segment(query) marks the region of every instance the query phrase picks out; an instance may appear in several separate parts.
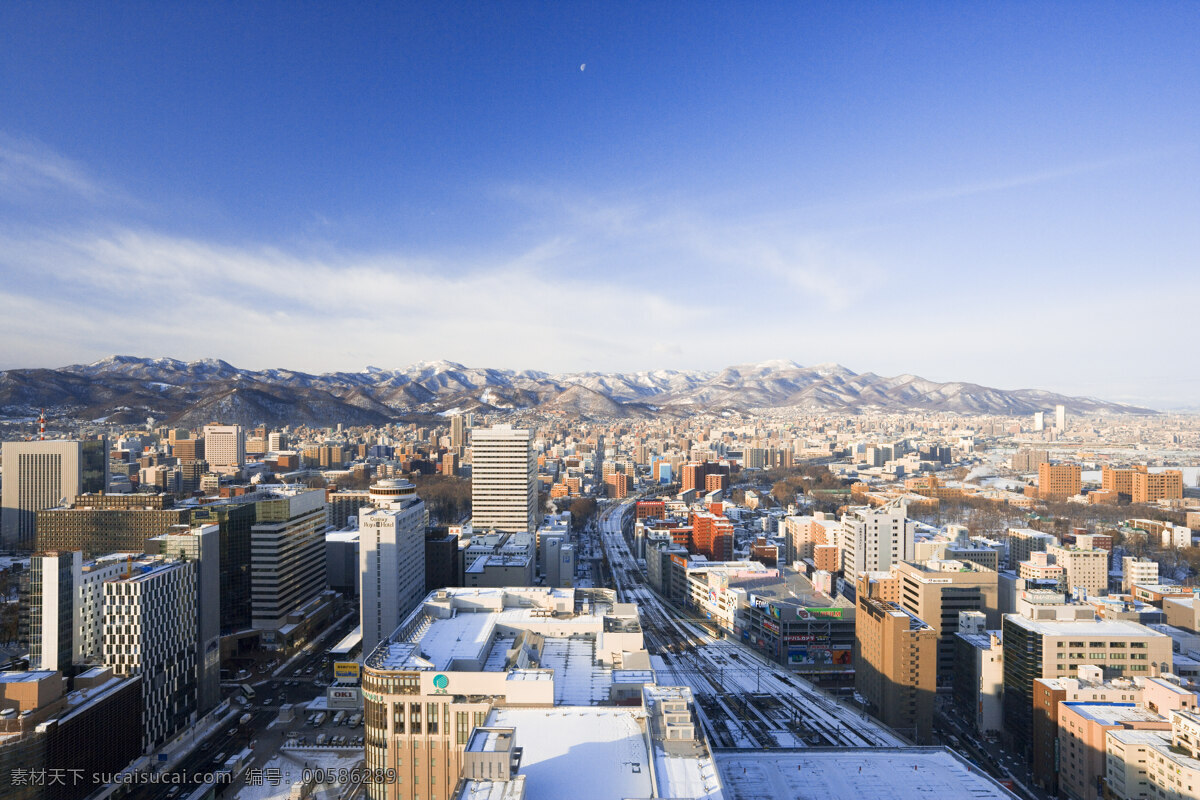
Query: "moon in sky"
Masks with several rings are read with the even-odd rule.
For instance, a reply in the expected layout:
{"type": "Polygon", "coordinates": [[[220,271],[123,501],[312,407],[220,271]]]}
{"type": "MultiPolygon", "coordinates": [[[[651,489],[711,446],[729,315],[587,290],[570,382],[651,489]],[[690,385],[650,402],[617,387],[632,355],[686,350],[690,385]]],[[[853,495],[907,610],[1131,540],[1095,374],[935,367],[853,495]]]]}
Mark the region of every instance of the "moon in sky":
{"type": "Polygon", "coordinates": [[[584,71],[586,67],[586,63],[584,63],[580,65],[580,71],[584,71]]]}

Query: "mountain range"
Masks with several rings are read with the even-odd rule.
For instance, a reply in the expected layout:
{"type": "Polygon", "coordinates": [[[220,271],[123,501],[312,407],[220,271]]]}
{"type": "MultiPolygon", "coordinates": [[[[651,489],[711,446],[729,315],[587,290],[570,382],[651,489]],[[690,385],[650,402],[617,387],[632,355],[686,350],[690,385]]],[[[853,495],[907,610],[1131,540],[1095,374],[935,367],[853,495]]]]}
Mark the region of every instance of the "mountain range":
{"type": "Polygon", "coordinates": [[[626,373],[552,373],[468,367],[449,361],[420,362],[404,369],[369,367],[361,371],[312,374],[284,369],[244,370],[217,359],[188,362],[115,355],[93,363],[52,369],[16,369],[0,372],[0,418],[29,418],[43,408],[58,418],[138,425],[148,417],[190,427],[217,420],[247,424],[365,425],[457,411],[525,410],[590,418],[643,418],[735,409],[795,407],[813,411],[867,412],[935,411],[969,414],[1026,415],[1062,404],[1072,413],[1155,413],[1146,409],[1084,397],[1070,397],[1039,390],[1003,390],[962,382],[939,383],[909,374],[891,377],[855,372],[835,363],[805,367],[790,361],[772,361],[729,367],[716,372],[663,370],[626,373]]]}

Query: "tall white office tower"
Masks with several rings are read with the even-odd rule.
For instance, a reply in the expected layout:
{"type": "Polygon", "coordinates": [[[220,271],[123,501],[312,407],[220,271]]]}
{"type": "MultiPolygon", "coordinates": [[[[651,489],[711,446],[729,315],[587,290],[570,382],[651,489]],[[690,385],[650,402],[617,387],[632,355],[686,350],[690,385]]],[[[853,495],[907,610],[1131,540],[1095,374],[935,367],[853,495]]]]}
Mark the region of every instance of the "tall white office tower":
{"type": "Polygon", "coordinates": [[[35,547],[36,512],[59,506],[63,500],[72,501],[78,494],[108,490],[109,466],[106,438],[91,440],[61,440],[4,442],[2,448],[3,480],[0,498],[3,507],[0,513],[0,543],[5,549],[29,550],[35,547]]]}
{"type": "Polygon", "coordinates": [[[513,429],[510,425],[499,425],[484,429],[472,430],[472,528],[477,531],[496,529],[517,532],[535,532],[537,527],[536,462],[532,448],[530,431],[513,429]]]}
{"type": "Polygon", "coordinates": [[[1033,430],[1036,432],[1042,432],[1045,428],[1045,412],[1040,411],[1034,413],[1033,426],[1033,430]]]}
{"type": "Polygon", "coordinates": [[[207,425],[203,427],[204,445],[204,456],[210,467],[239,467],[245,462],[245,436],[243,428],[239,425],[207,425]]]}
{"type": "Polygon", "coordinates": [[[1060,404],[1055,406],[1055,428],[1060,432],[1065,432],[1066,428],[1066,412],[1065,405],[1060,404]]]}
{"type": "Polygon", "coordinates": [[[269,499],[259,500],[256,504],[257,522],[251,526],[251,611],[253,627],[263,630],[280,631],[288,624],[288,617],[318,597],[326,586],[325,532],[327,515],[324,489],[275,488],[269,499]]]}
{"type": "Polygon", "coordinates": [[[411,482],[401,480],[381,480],[371,488],[372,507],[360,509],[359,516],[360,620],[362,626],[363,652],[368,653],[385,637],[392,633],[425,596],[425,542],[426,508],[411,482]]]}

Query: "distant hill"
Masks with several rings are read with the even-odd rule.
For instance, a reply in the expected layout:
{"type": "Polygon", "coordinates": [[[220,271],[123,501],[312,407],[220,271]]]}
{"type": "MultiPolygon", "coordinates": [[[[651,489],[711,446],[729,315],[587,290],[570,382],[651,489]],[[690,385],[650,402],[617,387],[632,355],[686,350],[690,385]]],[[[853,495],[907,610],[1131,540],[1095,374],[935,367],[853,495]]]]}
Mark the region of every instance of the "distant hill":
{"type": "Polygon", "coordinates": [[[242,370],[220,360],[194,361],[113,356],[90,364],[51,369],[25,369],[0,372],[0,417],[25,418],[45,407],[57,417],[139,424],[149,416],[172,423],[196,425],[216,419],[245,423],[326,425],[338,422],[351,425],[380,424],[397,418],[440,413],[451,409],[484,411],[528,409],[591,418],[678,416],[711,410],[797,407],[817,411],[925,411],[976,414],[1025,415],[1063,403],[1071,414],[1108,413],[1146,414],[1153,410],[1084,397],[1069,397],[1042,390],[1002,390],[963,382],[937,383],[910,374],[892,377],[855,373],[836,363],[807,367],[785,360],[727,367],[719,372],[661,370],[629,373],[551,373],[472,368],[448,361],[422,362],[394,371],[371,366],[360,372],[339,372],[316,375],[284,369],[242,370]]]}

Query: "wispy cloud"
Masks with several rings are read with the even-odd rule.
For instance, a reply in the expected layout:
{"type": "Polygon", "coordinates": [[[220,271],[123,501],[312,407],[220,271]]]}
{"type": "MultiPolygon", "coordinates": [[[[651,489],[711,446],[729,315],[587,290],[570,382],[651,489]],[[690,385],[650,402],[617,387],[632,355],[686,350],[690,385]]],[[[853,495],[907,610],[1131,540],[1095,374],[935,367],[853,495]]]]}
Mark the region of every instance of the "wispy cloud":
{"type": "Polygon", "coordinates": [[[373,363],[400,366],[420,359],[444,357],[497,366],[566,368],[591,362],[601,367],[635,355],[643,344],[645,313],[669,329],[684,325],[692,312],[666,295],[644,291],[633,305],[623,286],[562,275],[550,281],[537,268],[554,243],[479,266],[465,275],[432,259],[388,255],[309,258],[266,247],[223,246],[160,234],[119,229],[103,235],[0,238],[0,263],[5,272],[36,272],[53,263],[58,289],[51,298],[30,287],[21,292],[11,285],[0,298],[0,307],[26,311],[0,317],[3,362],[28,365],[28,319],[35,314],[52,333],[39,347],[43,365],[91,358],[117,351],[164,353],[192,357],[218,354],[254,366],[283,365],[306,369],[341,369],[373,363]]]}
{"type": "Polygon", "coordinates": [[[541,221],[541,230],[556,232],[564,251],[573,251],[577,264],[587,264],[616,276],[673,284],[677,292],[687,293],[695,286],[713,286],[729,280],[752,292],[767,292],[773,297],[784,296],[797,306],[820,312],[838,312],[863,293],[864,287],[884,280],[886,271],[868,255],[832,234],[806,228],[800,215],[729,216],[703,207],[698,200],[689,203],[675,199],[610,200],[582,197],[574,193],[527,189],[513,192],[541,221]]]}
{"type": "Polygon", "coordinates": [[[1005,191],[1055,182],[1087,174],[1102,172],[1152,161],[1181,152],[1175,149],[1125,155],[1102,159],[1072,163],[1057,167],[1020,173],[1013,175],[904,193],[885,199],[885,203],[894,204],[927,203],[1005,191]]]}
{"type": "Polygon", "coordinates": [[[46,193],[66,193],[91,202],[114,196],[113,192],[103,186],[81,165],[32,140],[16,138],[0,132],[0,195],[23,196],[46,193]]]}

